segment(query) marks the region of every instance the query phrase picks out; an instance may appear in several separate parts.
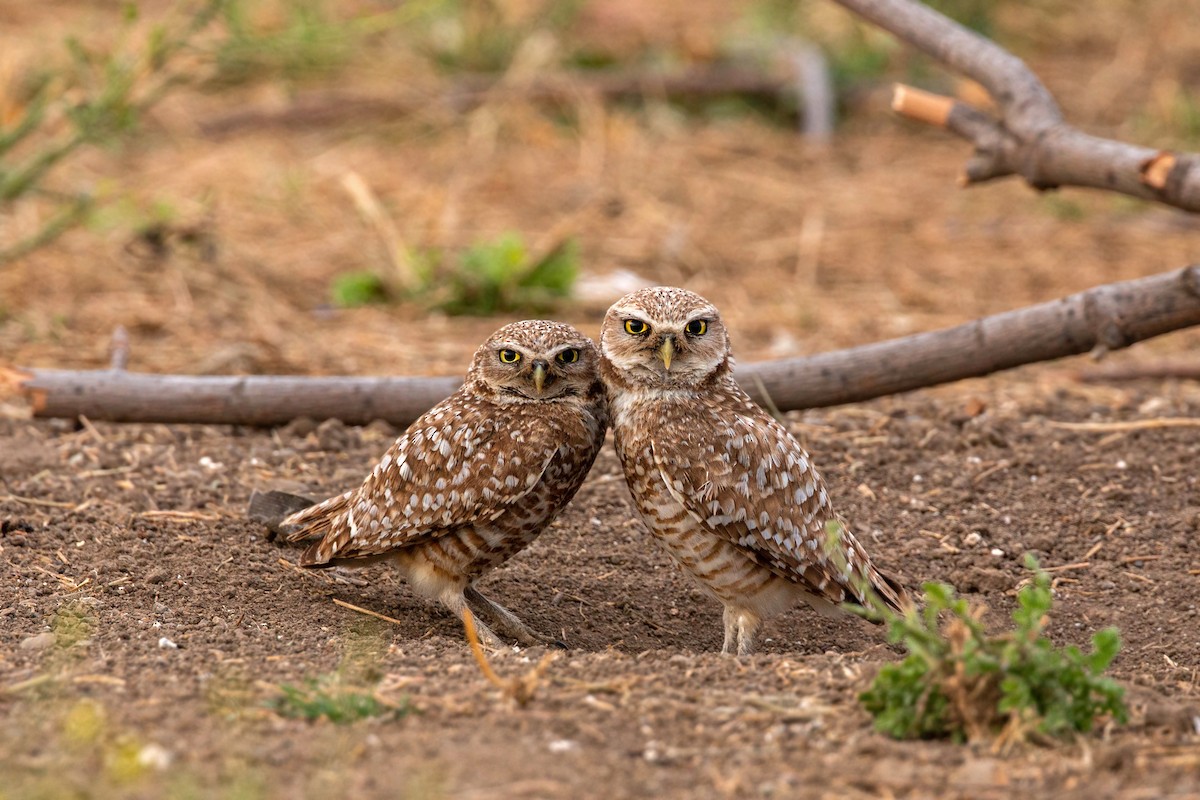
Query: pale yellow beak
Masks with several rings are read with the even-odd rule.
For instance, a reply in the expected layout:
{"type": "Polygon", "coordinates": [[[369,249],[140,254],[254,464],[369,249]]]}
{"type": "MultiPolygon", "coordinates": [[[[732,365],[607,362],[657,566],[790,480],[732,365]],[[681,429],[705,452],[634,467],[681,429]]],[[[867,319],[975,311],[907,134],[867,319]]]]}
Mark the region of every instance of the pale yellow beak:
{"type": "Polygon", "coordinates": [[[664,364],[665,369],[669,372],[672,360],[675,352],[674,341],[672,337],[668,336],[663,342],[658,351],[658,353],[664,364]]]}
{"type": "Polygon", "coordinates": [[[534,366],[533,371],[533,380],[536,391],[541,396],[547,373],[546,366],[539,363],[534,366]]]}

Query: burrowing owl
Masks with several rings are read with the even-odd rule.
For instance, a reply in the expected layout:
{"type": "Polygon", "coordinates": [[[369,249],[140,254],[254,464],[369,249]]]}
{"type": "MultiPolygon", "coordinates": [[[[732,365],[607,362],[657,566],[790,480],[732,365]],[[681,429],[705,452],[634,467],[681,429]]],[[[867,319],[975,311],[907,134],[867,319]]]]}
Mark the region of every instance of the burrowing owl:
{"type": "Polygon", "coordinates": [[[735,384],[729,339],[717,309],[702,297],[683,289],[656,287],[628,294],[608,309],[601,335],[601,373],[608,395],[617,450],[629,485],[643,520],[675,561],[724,605],[724,652],[752,653],[754,634],[763,618],[792,607],[802,599],[822,611],[844,601],[863,601],[858,588],[864,578],[887,603],[899,607],[906,601],[902,587],[878,571],[829,505],[828,493],[805,451],[783,426],[764,412],[735,384]]]}
{"type": "MultiPolygon", "coordinates": [[[[397,565],[417,593],[439,601],[460,618],[466,607],[491,620],[500,631],[527,645],[542,641],[513,614],[479,593],[473,582],[527,546],[548,526],[577,492],[603,443],[606,427],[604,399],[598,376],[598,354],[592,342],[569,325],[546,321],[522,321],[502,327],[477,350],[462,388],[415,421],[394,443],[358,489],[331,498],[283,519],[286,538],[293,541],[321,535],[301,556],[302,566],[356,565],[386,559],[397,565]]],[[[480,636],[493,645],[500,641],[486,625],[479,625],[480,636]]]]}

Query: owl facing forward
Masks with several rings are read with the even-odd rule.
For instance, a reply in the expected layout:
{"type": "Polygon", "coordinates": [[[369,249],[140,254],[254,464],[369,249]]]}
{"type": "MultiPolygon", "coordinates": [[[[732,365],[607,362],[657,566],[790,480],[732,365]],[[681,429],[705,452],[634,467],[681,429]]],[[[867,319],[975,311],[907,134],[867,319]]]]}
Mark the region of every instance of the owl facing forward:
{"type": "MultiPolygon", "coordinates": [[[[606,426],[603,392],[598,377],[598,354],[592,342],[569,325],[545,321],[522,321],[502,327],[477,350],[462,388],[417,419],[395,442],[359,487],[284,518],[285,538],[294,541],[320,536],[301,556],[301,566],[361,565],[386,559],[398,567],[418,594],[439,601],[459,618],[467,607],[509,636],[527,645],[543,641],[513,614],[477,591],[473,582],[529,545],[556,517],[579,490],[603,442],[606,426]]],[[[495,646],[500,640],[486,624],[477,624],[482,638],[495,646]]]]}
{"type": "Polygon", "coordinates": [[[629,486],[645,524],[681,568],[724,605],[724,652],[752,653],[755,632],[763,619],[805,601],[821,611],[846,601],[862,603],[861,588],[869,584],[884,602],[898,608],[907,603],[903,588],[879,571],[831,508],[828,494],[807,453],[783,426],[757,406],[735,383],[729,338],[717,309],[701,296],[682,289],[655,287],[634,292],[618,301],[606,313],[601,336],[601,374],[608,395],[617,451],[629,486]]]}

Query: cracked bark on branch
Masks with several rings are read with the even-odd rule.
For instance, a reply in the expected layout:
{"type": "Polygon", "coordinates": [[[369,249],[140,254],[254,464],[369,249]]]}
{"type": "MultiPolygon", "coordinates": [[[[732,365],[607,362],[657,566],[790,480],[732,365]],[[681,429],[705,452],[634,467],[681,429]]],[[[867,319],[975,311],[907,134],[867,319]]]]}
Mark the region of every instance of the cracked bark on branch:
{"type": "Polygon", "coordinates": [[[844,7],[978,83],[988,91],[1000,109],[1000,119],[951,98],[930,95],[900,86],[892,103],[897,112],[923,122],[944,127],[975,144],[975,153],[965,167],[961,182],[967,185],[1010,175],[1020,175],[1035,189],[1075,186],[1106,189],[1192,211],[1200,211],[1200,155],[1156,150],[1086,134],[1067,124],[1053,96],[1021,60],[990,41],[914,0],[833,0],[844,7]]]}
{"type": "MultiPolygon", "coordinates": [[[[759,402],[769,401],[784,411],[848,403],[987,374],[1026,364],[1092,351],[1102,352],[1200,323],[1200,264],[1168,273],[1094,288],[1054,301],[999,314],[954,327],[814,356],[745,364],[736,373],[743,387],[759,402]]],[[[338,418],[351,425],[382,419],[403,427],[459,386],[459,377],[358,378],[354,377],[307,378],[291,376],[210,377],[129,373],[121,370],[70,371],[34,369],[8,372],[9,380],[31,401],[35,417],[87,417],[94,420],[259,425],[283,424],[297,417],[338,418]]]]}

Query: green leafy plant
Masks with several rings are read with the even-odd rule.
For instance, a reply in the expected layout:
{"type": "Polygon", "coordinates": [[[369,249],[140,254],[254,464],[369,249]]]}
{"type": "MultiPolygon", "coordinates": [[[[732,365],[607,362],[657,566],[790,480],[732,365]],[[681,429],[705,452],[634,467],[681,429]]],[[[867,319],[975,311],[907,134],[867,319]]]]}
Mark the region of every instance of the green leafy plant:
{"type": "Polygon", "coordinates": [[[388,294],[385,282],[378,274],[370,271],[355,271],[338,274],[330,283],[330,294],[335,305],[346,308],[358,307],[372,303],[386,301],[388,294]]]}
{"type": "Polygon", "coordinates": [[[454,257],[446,257],[434,250],[406,252],[404,256],[413,273],[403,285],[394,276],[368,271],[342,273],[333,279],[330,289],[334,302],[345,308],[394,299],[412,299],[428,307],[453,315],[486,315],[514,311],[541,312],[550,310],[561,300],[570,296],[578,274],[578,248],[573,239],[565,239],[544,252],[532,252],[519,234],[510,232],[492,240],[474,244],[454,257]]]}
{"type": "Polygon", "coordinates": [[[402,717],[411,710],[407,703],[395,704],[386,703],[370,690],[346,685],[337,676],[328,675],[307,679],[299,685],[285,683],[279,687],[280,694],[268,701],[268,707],[283,716],[314,721],[323,718],[338,724],[346,724],[362,719],[377,717],[402,717]]]}
{"type": "Polygon", "coordinates": [[[890,642],[903,644],[910,654],[900,663],[884,666],[860,700],[874,718],[877,729],[896,738],[953,738],[974,740],[999,736],[1011,742],[1036,734],[1051,736],[1090,731],[1099,719],[1110,718],[1122,724],[1128,719],[1121,686],[1103,674],[1120,650],[1120,634],[1112,627],[1094,634],[1091,653],[1074,646],[1058,648],[1044,635],[1052,605],[1050,579],[1030,555],[1026,562],[1035,575],[1019,592],[1011,630],[989,635],[982,623],[983,608],[973,608],[947,584],[926,583],[924,608],[902,614],[879,606],[859,613],[888,624],[890,642]]]}
{"type": "Polygon", "coordinates": [[[133,131],[143,114],[184,79],[182,73],[172,70],[173,61],[216,16],[224,0],[205,0],[176,31],[164,25],[153,26],[147,36],[134,39],[137,7],[132,3],[124,5],[124,24],[114,42],[101,48],[89,47],[74,36],[64,42],[69,59],[66,66],[46,68],[26,81],[19,99],[25,111],[8,127],[0,127],[0,215],[20,201],[45,201],[52,207],[47,219],[39,228],[17,240],[0,244],[0,265],[20,257],[48,243],[86,218],[95,202],[89,193],[67,194],[47,188],[46,182],[52,170],[85,146],[109,142],[133,131]]]}
{"type": "Polygon", "coordinates": [[[456,265],[444,273],[444,290],[433,299],[437,307],[451,314],[487,314],[521,310],[540,311],[550,309],[556,301],[569,295],[578,274],[578,253],[574,240],[566,240],[542,255],[531,254],[519,234],[507,233],[494,241],[475,244],[460,255],[456,265]]]}

